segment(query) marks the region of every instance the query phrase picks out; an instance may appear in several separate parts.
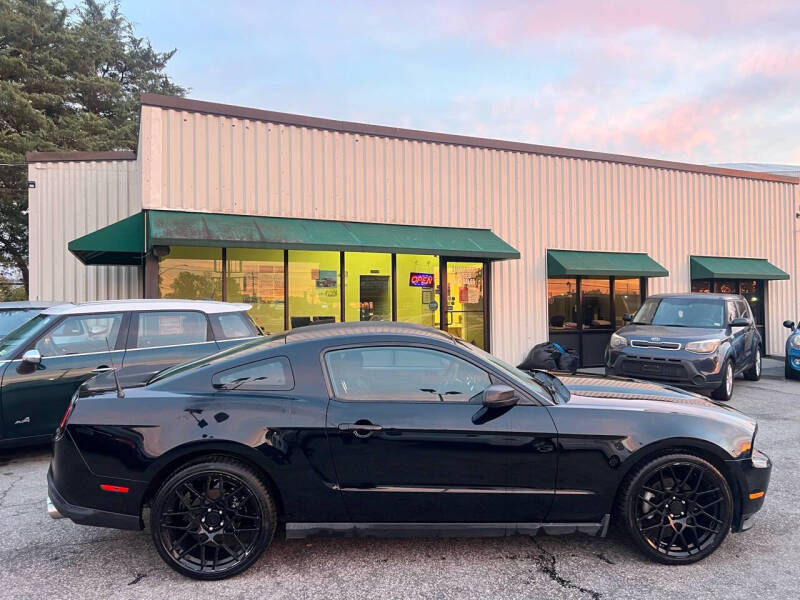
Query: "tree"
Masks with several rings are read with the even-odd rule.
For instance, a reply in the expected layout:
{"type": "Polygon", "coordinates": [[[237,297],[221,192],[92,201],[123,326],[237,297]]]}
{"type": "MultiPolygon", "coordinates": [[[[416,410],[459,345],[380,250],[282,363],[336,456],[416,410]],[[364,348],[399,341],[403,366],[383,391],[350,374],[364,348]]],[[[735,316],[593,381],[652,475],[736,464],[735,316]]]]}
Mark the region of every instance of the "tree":
{"type": "Polygon", "coordinates": [[[28,284],[27,183],[26,151],[86,150],[90,151],[136,149],[137,143],[141,92],[183,96],[187,90],[171,81],[164,69],[176,50],[156,52],[147,38],[136,37],[131,23],[121,14],[118,2],[87,1],[70,11],[54,0],[0,0],[0,264],[18,269],[27,291],[28,284]]]}

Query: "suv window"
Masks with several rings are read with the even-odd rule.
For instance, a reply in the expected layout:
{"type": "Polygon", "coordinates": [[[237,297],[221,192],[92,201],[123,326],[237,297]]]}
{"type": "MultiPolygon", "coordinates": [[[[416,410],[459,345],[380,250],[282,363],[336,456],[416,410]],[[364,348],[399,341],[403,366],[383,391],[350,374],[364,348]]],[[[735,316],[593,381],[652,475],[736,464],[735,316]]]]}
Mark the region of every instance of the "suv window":
{"type": "Polygon", "coordinates": [[[235,312],[234,313],[218,314],[210,315],[213,330],[217,340],[226,340],[258,336],[260,333],[251,319],[245,312],[235,312]]]}
{"type": "Polygon", "coordinates": [[[113,350],[116,345],[123,318],[123,313],[108,314],[78,315],[66,317],[63,321],[40,338],[36,345],[36,349],[45,357],[71,355],[84,353],[107,352],[109,348],[113,350]]]}
{"type": "Polygon", "coordinates": [[[225,389],[254,390],[258,391],[291,390],[294,386],[293,376],[288,359],[284,357],[274,357],[225,370],[215,374],[212,380],[214,387],[225,389]]]}
{"type": "Polygon", "coordinates": [[[743,299],[738,299],[735,301],[737,310],[737,317],[741,317],[753,320],[748,305],[743,299]]]}
{"type": "Polygon", "coordinates": [[[155,311],[139,313],[136,340],[136,348],[143,348],[179,345],[205,342],[208,338],[208,326],[206,317],[204,313],[188,311],[155,311]]]}
{"type": "Polygon", "coordinates": [[[324,356],[335,397],[345,400],[361,400],[417,402],[424,401],[467,402],[480,393],[491,384],[489,376],[485,371],[460,358],[444,352],[425,348],[403,347],[365,347],[330,351],[324,356]]]}

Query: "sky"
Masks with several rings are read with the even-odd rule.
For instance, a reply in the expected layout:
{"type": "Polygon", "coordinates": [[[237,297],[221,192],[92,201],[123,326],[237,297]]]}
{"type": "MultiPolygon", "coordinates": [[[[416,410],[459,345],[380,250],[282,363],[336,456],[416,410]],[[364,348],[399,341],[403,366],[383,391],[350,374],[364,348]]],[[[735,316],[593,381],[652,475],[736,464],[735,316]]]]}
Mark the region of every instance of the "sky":
{"type": "Polygon", "coordinates": [[[502,2],[459,1],[337,2],[214,0],[121,0],[122,11],[135,25],[137,35],[149,37],[157,50],[178,49],[167,70],[176,82],[190,88],[190,98],[338,119],[699,163],[739,162],[800,164],[800,0],[664,1],[579,0],[502,2]]]}

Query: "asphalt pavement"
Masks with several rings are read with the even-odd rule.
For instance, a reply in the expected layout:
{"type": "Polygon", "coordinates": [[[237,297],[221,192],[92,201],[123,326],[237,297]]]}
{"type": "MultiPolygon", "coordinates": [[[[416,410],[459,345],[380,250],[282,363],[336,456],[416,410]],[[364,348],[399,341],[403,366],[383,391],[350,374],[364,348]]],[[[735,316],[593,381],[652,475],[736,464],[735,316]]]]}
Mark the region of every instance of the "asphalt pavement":
{"type": "Polygon", "coordinates": [[[769,364],[760,383],[737,380],[733,405],[758,418],[760,427],[756,446],[771,456],[775,465],[766,502],[751,531],[730,536],[712,557],[691,566],[673,567],[654,564],[640,556],[613,526],[607,539],[579,535],[464,539],[322,539],[276,541],[253,568],[238,577],[219,582],[196,582],[178,575],[162,563],[152,545],[149,532],[129,532],[79,526],[66,519],[52,520],[45,514],[46,474],[50,450],[44,447],[0,454],[0,564],[4,565],[0,579],[0,598],[113,598],[195,599],[206,594],[218,598],[528,598],[635,599],[692,598],[800,598],[800,508],[798,504],[800,440],[800,382],[784,381],[782,371],[769,364]]]}

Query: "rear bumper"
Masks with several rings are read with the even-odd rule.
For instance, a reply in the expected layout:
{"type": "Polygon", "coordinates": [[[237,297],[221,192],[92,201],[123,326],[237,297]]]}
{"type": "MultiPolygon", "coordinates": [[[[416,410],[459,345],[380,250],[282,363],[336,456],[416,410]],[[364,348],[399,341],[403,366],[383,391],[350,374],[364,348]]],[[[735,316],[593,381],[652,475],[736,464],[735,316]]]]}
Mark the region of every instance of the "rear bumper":
{"type": "Polygon", "coordinates": [[[733,532],[746,531],[752,527],[755,515],[763,506],[770,479],[772,464],[768,456],[760,451],[754,450],[752,458],[727,461],[728,466],[732,474],[736,478],[740,493],[740,506],[732,527],[733,532]]]}
{"type": "Polygon", "coordinates": [[[140,516],[117,513],[79,506],[69,503],[58,490],[53,482],[52,467],[48,470],[47,478],[48,486],[48,514],[53,518],[67,517],[77,524],[132,530],[141,530],[143,526],[140,516]]]}

